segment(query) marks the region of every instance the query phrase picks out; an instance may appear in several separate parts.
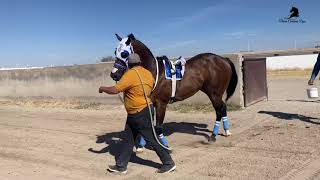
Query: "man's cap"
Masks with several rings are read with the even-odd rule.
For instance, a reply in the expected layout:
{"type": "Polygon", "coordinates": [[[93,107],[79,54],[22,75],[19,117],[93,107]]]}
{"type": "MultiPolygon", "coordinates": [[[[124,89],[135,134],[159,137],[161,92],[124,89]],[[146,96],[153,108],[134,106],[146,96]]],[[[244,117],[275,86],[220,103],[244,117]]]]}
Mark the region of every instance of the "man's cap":
{"type": "Polygon", "coordinates": [[[128,64],[136,64],[141,62],[140,57],[138,54],[134,53],[132,54],[130,54],[128,58],[128,64]]]}

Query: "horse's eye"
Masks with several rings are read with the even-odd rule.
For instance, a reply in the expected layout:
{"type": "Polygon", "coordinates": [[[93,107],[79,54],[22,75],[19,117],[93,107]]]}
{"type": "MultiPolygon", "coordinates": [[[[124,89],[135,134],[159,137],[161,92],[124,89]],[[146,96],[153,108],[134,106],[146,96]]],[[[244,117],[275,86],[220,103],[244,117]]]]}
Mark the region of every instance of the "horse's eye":
{"type": "Polygon", "coordinates": [[[129,56],[129,52],[125,50],[126,51],[121,52],[121,57],[125,59],[126,58],[129,56]]]}

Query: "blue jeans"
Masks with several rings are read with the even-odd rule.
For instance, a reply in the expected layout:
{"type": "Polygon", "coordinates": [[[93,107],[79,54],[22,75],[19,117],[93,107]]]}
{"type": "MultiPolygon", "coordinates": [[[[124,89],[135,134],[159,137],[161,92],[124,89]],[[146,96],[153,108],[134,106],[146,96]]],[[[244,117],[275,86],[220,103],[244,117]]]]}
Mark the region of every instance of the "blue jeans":
{"type": "Polygon", "coordinates": [[[317,76],[319,72],[320,68],[320,54],[318,54],[317,60],[315,64],[312,72],[311,77],[310,79],[312,80],[316,80],[315,79],[317,76]]]}

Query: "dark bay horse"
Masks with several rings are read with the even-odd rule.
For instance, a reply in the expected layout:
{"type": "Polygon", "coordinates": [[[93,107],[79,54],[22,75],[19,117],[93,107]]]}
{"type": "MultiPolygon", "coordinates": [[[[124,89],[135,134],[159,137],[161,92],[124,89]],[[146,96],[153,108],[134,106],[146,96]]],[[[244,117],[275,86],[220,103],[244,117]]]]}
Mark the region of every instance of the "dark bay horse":
{"type": "MultiPolygon", "coordinates": [[[[234,64],[229,59],[210,53],[202,53],[204,54],[199,54],[186,61],[185,68],[185,72],[182,80],[177,81],[177,88],[175,97],[176,101],[181,101],[192,96],[200,90],[204,92],[209,98],[216,112],[216,121],[214,126],[212,135],[208,139],[209,142],[214,142],[219,131],[219,125],[222,118],[224,127],[227,135],[230,135],[227,114],[227,108],[223,98],[224,93],[226,92],[226,101],[232,96],[236,88],[238,80],[234,64]]],[[[116,34],[119,41],[119,44],[115,52],[116,58],[113,69],[110,75],[114,81],[118,81],[127,70],[127,57],[132,53],[137,53],[141,59],[141,65],[150,71],[156,80],[155,88],[152,93],[152,98],[156,111],[156,118],[158,133],[161,134],[161,126],[163,123],[167,106],[170,100],[171,94],[171,80],[166,79],[164,73],[164,67],[161,58],[155,59],[150,50],[140,41],[135,38],[133,34],[128,35],[128,37],[122,38],[116,34]]],[[[167,145],[164,138],[163,143],[167,145]]]]}

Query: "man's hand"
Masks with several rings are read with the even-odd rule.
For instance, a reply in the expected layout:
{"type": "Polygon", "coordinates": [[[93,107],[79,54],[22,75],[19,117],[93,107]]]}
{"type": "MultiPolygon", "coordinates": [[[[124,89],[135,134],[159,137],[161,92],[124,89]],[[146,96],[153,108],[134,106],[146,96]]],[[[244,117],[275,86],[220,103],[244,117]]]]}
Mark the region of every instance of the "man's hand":
{"type": "Polygon", "coordinates": [[[311,78],[308,82],[308,85],[313,85],[314,83],[314,82],[311,78]]]}
{"type": "Polygon", "coordinates": [[[102,86],[99,88],[99,93],[103,93],[104,92],[108,94],[117,94],[121,92],[117,90],[114,86],[110,87],[106,87],[102,86]]]}
{"type": "Polygon", "coordinates": [[[103,93],[103,87],[100,87],[99,89],[99,93],[103,93]]]}

